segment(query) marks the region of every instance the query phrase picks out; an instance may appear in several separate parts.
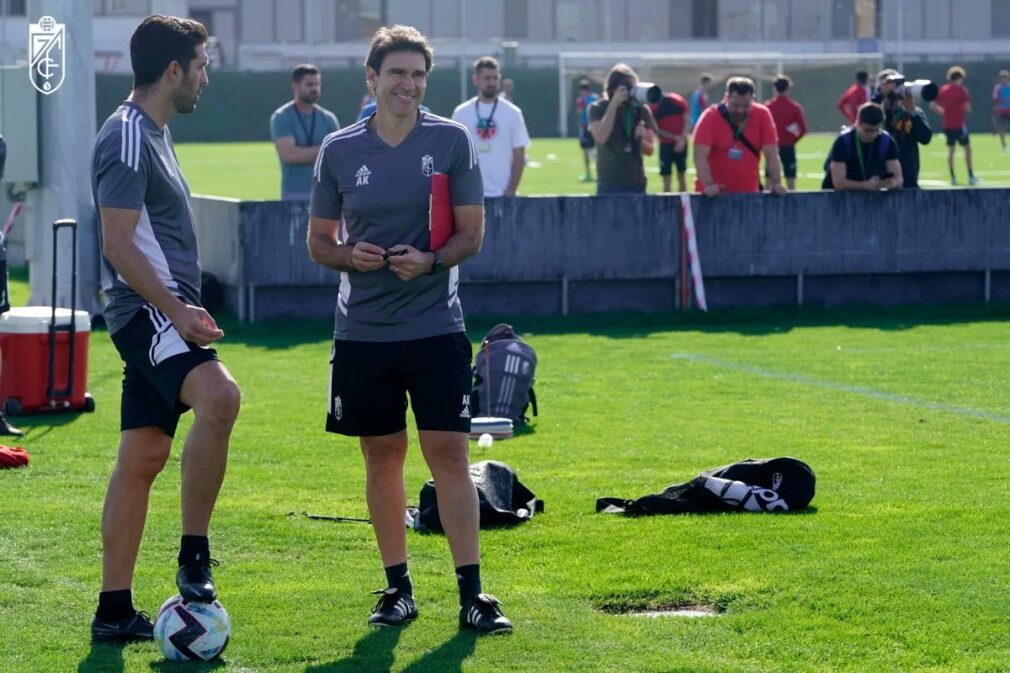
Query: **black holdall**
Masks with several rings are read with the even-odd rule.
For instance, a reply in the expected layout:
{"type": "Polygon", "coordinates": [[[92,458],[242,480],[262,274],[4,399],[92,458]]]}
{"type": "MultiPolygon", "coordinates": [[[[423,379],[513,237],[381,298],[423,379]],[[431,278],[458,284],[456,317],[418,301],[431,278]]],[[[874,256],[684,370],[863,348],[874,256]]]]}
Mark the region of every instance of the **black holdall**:
{"type": "MultiPolygon", "coordinates": [[[[519,481],[514,471],[507,464],[496,461],[483,461],[470,466],[470,473],[478,492],[480,519],[480,528],[514,524],[525,522],[544,509],[544,503],[519,481]]],[[[413,528],[420,530],[443,531],[439,516],[434,481],[428,480],[421,489],[419,511],[413,513],[413,528]]]]}
{"type": "Polygon", "coordinates": [[[789,456],[761,460],[749,459],[702,472],[694,479],[688,482],[671,486],[660,493],[647,495],[635,500],[616,498],[599,498],[596,503],[596,512],[636,515],[697,513],[728,511],[774,512],[793,512],[805,509],[815,495],[815,476],[813,470],[805,463],[789,456]]]}

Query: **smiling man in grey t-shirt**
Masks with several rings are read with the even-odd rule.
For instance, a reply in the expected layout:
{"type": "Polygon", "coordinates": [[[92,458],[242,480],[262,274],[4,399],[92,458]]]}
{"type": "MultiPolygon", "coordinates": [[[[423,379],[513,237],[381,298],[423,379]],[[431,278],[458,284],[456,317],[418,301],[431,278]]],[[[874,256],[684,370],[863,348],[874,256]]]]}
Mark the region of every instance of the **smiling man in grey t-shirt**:
{"type": "Polygon", "coordinates": [[[459,626],[483,633],[510,633],[513,624],[501,613],[499,600],[481,591],[478,502],[468,463],[468,434],[470,429],[471,345],[466,335],[458,294],[458,264],[480,250],[483,234],[483,185],[474,146],[464,125],[418,110],[432,65],[432,52],[424,37],[412,27],[382,28],[373,36],[365,70],[369,86],[376,96],[377,110],[373,116],[327,137],[319,153],[310,205],[309,252],[313,260],[340,272],[326,430],[359,438],[366,465],[366,498],[388,582],[368,622],[376,626],[397,626],[418,617],[407,560],[403,519],[406,503],[402,471],[407,449],[406,413],[408,397],[415,416],[422,452],[438,486],[439,510],[454,561],[460,598],[459,626]],[[444,173],[449,177],[456,231],[439,250],[431,251],[428,217],[433,174],[444,173]]]}

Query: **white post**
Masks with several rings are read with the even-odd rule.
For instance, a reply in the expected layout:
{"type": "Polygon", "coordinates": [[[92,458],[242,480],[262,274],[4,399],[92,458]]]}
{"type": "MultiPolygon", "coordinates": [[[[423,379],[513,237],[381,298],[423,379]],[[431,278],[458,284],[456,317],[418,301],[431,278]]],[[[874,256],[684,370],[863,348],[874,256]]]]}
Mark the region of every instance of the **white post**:
{"type": "MultiPolygon", "coordinates": [[[[92,28],[93,3],[78,2],[70,3],[57,0],[29,0],[27,7],[28,23],[36,23],[46,15],[65,25],[65,71],[63,84],[49,95],[40,95],[38,102],[39,162],[39,187],[28,192],[26,224],[30,233],[26,241],[30,278],[30,305],[49,305],[52,301],[52,279],[53,221],[62,218],[75,218],[78,223],[78,272],[77,307],[92,313],[101,312],[98,297],[100,280],[96,220],[90,185],[90,162],[95,126],[95,91],[92,28]]],[[[70,306],[71,265],[69,232],[60,231],[56,303],[61,306],[70,306]]],[[[34,93],[26,79],[26,93],[34,93]]]]}

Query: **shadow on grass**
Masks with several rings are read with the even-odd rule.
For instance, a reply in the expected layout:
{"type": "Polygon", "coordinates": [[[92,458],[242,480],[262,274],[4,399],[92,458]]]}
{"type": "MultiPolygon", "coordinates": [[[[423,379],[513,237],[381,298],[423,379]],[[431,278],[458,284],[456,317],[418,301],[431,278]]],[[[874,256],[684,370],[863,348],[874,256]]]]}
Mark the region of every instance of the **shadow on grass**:
{"type": "Polygon", "coordinates": [[[394,663],[393,651],[402,632],[402,628],[375,628],[358,640],[350,656],[333,662],[310,666],[305,669],[305,673],[389,673],[394,663]]]}
{"type": "Polygon", "coordinates": [[[35,442],[44,437],[55,429],[70,425],[80,420],[82,416],[90,415],[85,412],[59,412],[14,416],[8,416],[11,423],[26,433],[24,438],[17,438],[27,442],[35,442]]]}
{"type": "Polygon", "coordinates": [[[124,669],[123,649],[126,645],[107,643],[92,643],[90,650],[84,659],[78,664],[77,673],[122,673],[124,669]]]}
{"type": "Polygon", "coordinates": [[[478,636],[474,631],[461,631],[455,635],[436,649],[427,653],[403,669],[403,673],[459,673],[462,669],[462,664],[474,652],[478,636]]]}
{"type": "Polygon", "coordinates": [[[227,661],[221,657],[210,661],[174,661],[162,660],[150,664],[150,668],[158,673],[206,673],[213,670],[227,666],[227,661]]]}
{"type": "MultiPolygon", "coordinates": [[[[920,306],[872,306],[837,308],[809,307],[784,307],[761,309],[721,309],[710,312],[672,313],[613,313],[562,317],[554,316],[507,316],[467,318],[467,333],[476,345],[487,331],[501,321],[514,326],[520,335],[588,334],[616,339],[641,337],[660,332],[736,333],[745,336],[758,336],[787,333],[797,328],[842,326],[883,331],[900,331],[923,325],[943,325],[982,321],[1005,320],[1010,316],[1010,306],[1003,304],[939,304],[920,306]]],[[[218,321],[226,332],[225,341],[268,349],[283,349],[291,346],[329,341],[332,337],[332,320],[276,320],[251,325],[239,323],[232,315],[218,321]]]]}

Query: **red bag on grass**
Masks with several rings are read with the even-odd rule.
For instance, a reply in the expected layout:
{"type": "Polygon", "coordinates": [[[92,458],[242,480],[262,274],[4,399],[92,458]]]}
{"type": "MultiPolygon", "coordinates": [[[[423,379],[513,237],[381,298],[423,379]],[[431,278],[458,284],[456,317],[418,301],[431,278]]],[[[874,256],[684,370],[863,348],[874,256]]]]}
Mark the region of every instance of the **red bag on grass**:
{"type": "Polygon", "coordinates": [[[29,455],[25,449],[21,447],[8,447],[0,444],[0,469],[22,467],[27,466],[29,462],[29,455]]]}

